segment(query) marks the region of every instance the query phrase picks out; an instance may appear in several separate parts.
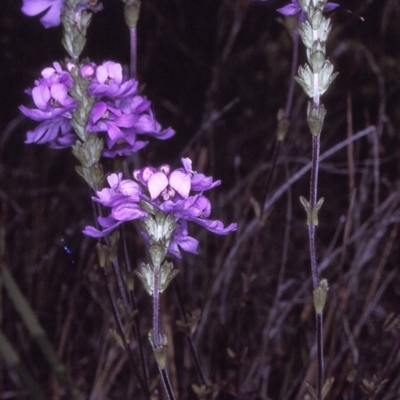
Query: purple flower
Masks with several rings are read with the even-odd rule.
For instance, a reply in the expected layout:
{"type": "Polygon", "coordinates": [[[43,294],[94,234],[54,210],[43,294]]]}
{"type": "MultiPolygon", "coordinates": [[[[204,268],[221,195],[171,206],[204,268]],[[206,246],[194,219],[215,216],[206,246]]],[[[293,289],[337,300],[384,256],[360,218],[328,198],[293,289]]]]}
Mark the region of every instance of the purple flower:
{"type": "MultiPolygon", "coordinates": [[[[90,236],[97,237],[105,236],[117,227],[124,221],[146,218],[150,218],[160,212],[165,215],[172,216],[174,221],[171,241],[165,240],[169,245],[168,251],[177,257],[181,256],[179,248],[197,254],[198,241],[188,235],[187,221],[192,221],[214,233],[224,235],[236,230],[237,224],[233,223],[225,228],[221,221],[208,219],[211,213],[211,203],[202,193],[207,190],[219,185],[220,181],[213,182],[212,177],[207,177],[192,170],[192,161],[188,158],[182,158],[183,168],[179,168],[172,171],[168,165],[163,165],[158,169],[147,167],[137,170],[133,174],[135,181],[122,179],[122,174],[113,174],[108,177],[108,183],[110,187],[97,192],[97,196],[94,200],[106,206],[111,207],[111,214],[106,218],[99,218],[99,223],[103,230],[101,231],[89,226],[85,228],[84,233],[90,236]]],[[[154,221],[143,226],[153,227],[141,235],[149,242],[151,237],[158,237],[166,228],[158,224],[154,221]]]]}
{"type": "Polygon", "coordinates": [[[122,173],[117,174],[111,174],[107,179],[110,188],[105,188],[97,192],[97,197],[93,197],[93,200],[106,206],[112,207],[111,213],[107,218],[101,217],[98,218],[99,225],[104,229],[101,231],[93,227],[87,226],[82,233],[96,238],[103,237],[110,233],[114,230],[123,222],[139,219],[148,216],[147,212],[142,209],[139,202],[142,194],[142,189],[137,183],[130,180],[122,180],[122,173]]]}
{"type": "Polygon", "coordinates": [[[156,200],[160,195],[164,201],[166,201],[174,198],[178,200],[181,198],[186,199],[189,195],[190,191],[204,191],[220,185],[221,181],[213,182],[212,178],[196,172],[192,170],[192,161],[188,158],[182,158],[181,161],[184,168],[179,168],[172,172],[170,172],[170,167],[167,165],[162,166],[157,170],[152,167],[146,167],[140,170],[134,171],[134,178],[147,188],[149,192],[151,200],[156,200]],[[176,197],[177,193],[180,197],[176,197]]]}
{"type": "Polygon", "coordinates": [[[134,178],[143,185],[145,189],[149,194],[148,202],[165,213],[173,215],[178,220],[186,220],[195,222],[209,230],[215,233],[224,235],[236,229],[236,224],[231,224],[225,229],[222,222],[218,221],[207,220],[211,213],[211,204],[207,198],[201,194],[204,191],[220,185],[220,181],[213,182],[212,177],[207,177],[192,170],[192,162],[188,157],[181,160],[184,168],[179,168],[171,172],[169,166],[165,165],[156,170],[151,167],[146,167],[140,170],[134,171],[134,178]],[[194,191],[201,192],[193,195],[189,194],[194,191]]]}
{"type": "Polygon", "coordinates": [[[99,100],[93,109],[89,119],[88,131],[97,132],[104,140],[106,145],[102,155],[109,157],[113,157],[117,155],[128,155],[141,149],[147,145],[148,141],[139,141],[137,135],[146,134],[162,140],[170,138],[176,132],[171,128],[162,130],[160,125],[155,119],[151,110],[151,103],[144,97],[137,94],[138,81],[131,79],[124,79],[121,65],[111,61],[106,61],[95,69],[95,75],[88,88],[88,93],[99,100]]]}
{"type": "Polygon", "coordinates": [[[43,12],[45,12],[44,16],[40,20],[43,26],[46,28],[54,27],[60,25],[61,21],[60,18],[61,12],[65,7],[65,0],[23,0],[22,12],[26,15],[30,16],[34,16],[43,12]]]}
{"type": "Polygon", "coordinates": [[[71,117],[71,111],[75,110],[77,106],[76,102],[73,98],[69,96],[68,91],[73,87],[73,80],[68,71],[63,71],[60,64],[55,61],[54,68],[45,68],[42,72],[42,78],[35,81],[35,86],[32,90],[27,89],[26,93],[32,95],[33,100],[37,108],[30,110],[23,106],[20,107],[26,115],[35,120],[40,121],[63,115],[71,117]]]}
{"type": "Polygon", "coordinates": [[[88,93],[92,96],[105,96],[114,98],[117,97],[126,97],[135,94],[137,90],[138,82],[133,79],[126,80],[123,76],[121,64],[110,61],[106,61],[101,65],[97,66],[94,78],[88,88],[88,93]]]}
{"type": "MultiPolygon", "coordinates": [[[[277,9],[278,12],[286,16],[297,15],[299,12],[299,20],[304,22],[306,18],[306,14],[303,10],[299,2],[299,0],[291,0],[291,4],[289,4],[281,8],[277,9]]],[[[328,12],[338,7],[339,5],[340,4],[332,3],[327,3],[324,8],[324,12],[328,12]]]]}
{"type": "Polygon", "coordinates": [[[131,180],[122,180],[122,173],[116,174],[115,173],[108,176],[107,180],[110,188],[105,188],[100,191],[97,191],[97,198],[93,196],[93,200],[97,201],[105,206],[112,207],[121,202],[125,203],[130,202],[138,203],[140,200],[143,191],[142,190],[139,184],[131,180]]]}
{"type": "Polygon", "coordinates": [[[43,122],[32,131],[28,132],[26,143],[36,143],[41,144],[46,143],[50,143],[50,147],[57,148],[67,147],[76,142],[77,137],[74,132],[70,124],[72,113],[77,107],[76,101],[67,93],[73,87],[73,81],[68,71],[63,71],[59,63],[54,63],[54,68],[45,68],[42,72],[42,78],[35,81],[35,87],[26,91],[26,93],[31,95],[34,102],[37,108],[30,109],[24,106],[18,107],[25,115],[34,120],[43,122]]]}

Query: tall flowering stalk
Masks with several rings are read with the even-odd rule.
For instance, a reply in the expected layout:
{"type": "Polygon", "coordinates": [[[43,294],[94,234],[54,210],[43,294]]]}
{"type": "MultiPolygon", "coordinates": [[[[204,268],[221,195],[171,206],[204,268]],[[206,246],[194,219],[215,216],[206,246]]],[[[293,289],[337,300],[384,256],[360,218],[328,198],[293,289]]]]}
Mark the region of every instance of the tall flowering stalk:
{"type": "Polygon", "coordinates": [[[308,63],[299,67],[297,81],[310,99],[307,108],[307,120],[312,136],[312,166],[310,184],[310,195],[309,200],[303,197],[299,198],[307,214],[307,220],[309,239],[314,304],[316,315],[317,352],[318,364],[318,374],[315,394],[311,388],[312,395],[317,400],[323,400],[329,387],[329,382],[324,387],[323,318],[323,311],[328,290],[328,283],[326,279],[320,280],[318,268],[315,239],[316,229],[318,225],[318,213],[323,203],[323,198],[317,199],[320,146],[320,137],[326,112],[325,108],[320,99],[338,74],[333,72],[333,66],[326,57],[326,43],[331,27],[331,20],[324,17],[323,13],[327,6],[327,0],[300,0],[292,2],[292,8],[298,3],[302,21],[299,26],[300,36],[306,48],[308,63]]]}
{"type": "MultiPolygon", "coordinates": [[[[128,155],[143,148],[149,142],[138,139],[144,135],[166,140],[176,133],[171,127],[163,130],[154,117],[150,102],[138,93],[138,82],[136,78],[136,35],[134,35],[134,49],[132,61],[131,79],[124,77],[121,65],[112,61],[106,61],[99,65],[80,58],[86,43],[86,35],[93,13],[102,10],[102,5],[96,0],[24,0],[22,10],[26,14],[30,16],[45,12],[41,20],[46,29],[63,23],[63,34],[62,43],[69,57],[65,64],[55,62],[53,66],[43,70],[41,78],[35,81],[35,87],[26,91],[34,100],[35,108],[20,107],[21,111],[30,118],[39,122],[38,126],[27,134],[27,143],[49,144],[53,148],[62,148],[71,147],[80,164],[76,169],[94,191],[99,191],[103,186],[104,177],[101,157],[111,157],[128,155]]],[[[117,235],[104,238],[106,245],[98,243],[101,264],[110,301],[122,344],[125,349],[138,382],[145,396],[150,398],[144,359],[141,353],[142,375],[136,366],[129,340],[114,291],[108,269],[112,267],[126,316],[130,316],[132,309],[136,308],[133,293],[131,297],[133,308],[128,299],[128,289],[123,280],[116,254],[117,235]]],[[[139,13],[139,3],[126,5],[125,15],[135,29],[139,13]]],[[[139,327],[135,318],[136,328],[136,337],[141,351],[139,327]]],[[[181,232],[185,232],[184,221],[179,226],[181,232]]],[[[101,209],[96,207],[97,216],[102,214],[101,209]]],[[[173,393],[171,389],[167,387],[167,393],[173,393]]],[[[144,210],[142,216],[147,215],[144,210]]]]}
{"type": "Polygon", "coordinates": [[[142,228],[141,233],[149,248],[150,259],[149,263],[142,263],[137,273],[147,292],[152,297],[153,313],[153,327],[149,334],[155,357],[164,386],[169,399],[173,399],[174,395],[169,380],[166,368],[166,358],[168,341],[166,335],[161,332],[159,311],[160,295],[168,286],[178,272],[174,267],[172,262],[166,260],[168,254],[181,258],[180,249],[197,254],[198,241],[188,234],[187,221],[194,222],[212,232],[217,234],[224,235],[236,230],[236,224],[231,224],[225,228],[221,221],[208,219],[211,212],[211,203],[202,193],[219,185],[220,181],[215,181],[211,178],[192,170],[192,161],[188,158],[182,158],[183,167],[172,171],[169,165],[164,165],[156,169],[152,166],[133,171],[133,180],[127,179],[122,179],[122,174],[111,174],[108,178],[109,187],[97,192],[97,196],[92,199],[106,207],[111,207],[111,211],[108,217],[99,217],[98,221],[103,230],[99,230],[91,226],[85,228],[84,233],[93,237],[103,237],[111,233],[122,223],[134,220],[140,221],[142,228]]]}

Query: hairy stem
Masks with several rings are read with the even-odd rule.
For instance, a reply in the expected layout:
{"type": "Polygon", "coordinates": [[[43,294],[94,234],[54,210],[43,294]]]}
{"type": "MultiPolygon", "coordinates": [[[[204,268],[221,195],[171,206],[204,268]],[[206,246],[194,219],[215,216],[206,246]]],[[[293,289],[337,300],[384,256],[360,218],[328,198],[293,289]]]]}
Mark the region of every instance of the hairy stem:
{"type": "Polygon", "coordinates": [[[129,27],[130,35],[130,77],[136,79],[137,79],[137,28],[135,27],[131,27],[130,29],[129,27]]]}
{"type": "MultiPolygon", "coordinates": [[[[159,280],[160,272],[160,266],[155,266],[153,275],[153,291],[152,295],[153,303],[153,345],[155,351],[159,349],[164,345],[161,340],[160,323],[160,284],[159,280]]],[[[158,368],[161,379],[166,393],[169,400],[175,400],[174,392],[173,391],[166,368],[161,368],[159,364],[158,368]]]]}
{"type": "MultiPolygon", "coordinates": [[[[310,197],[309,202],[311,212],[315,209],[317,202],[318,175],[319,171],[320,141],[320,133],[312,137],[312,163],[310,183],[310,197]]],[[[316,388],[318,400],[322,400],[322,390],[324,378],[324,365],[323,342],[323,312],[316,314],[316,333],[317,347],[318,369],[317,383],[316,388]]],[[[314,290],[319,284],[319,275],[317,263],[316,245],[315,240],[316,228],[315,221],[311,220],[308,225],[309,241],[310,253],[311,269],[313,285],[314,290]]]]}

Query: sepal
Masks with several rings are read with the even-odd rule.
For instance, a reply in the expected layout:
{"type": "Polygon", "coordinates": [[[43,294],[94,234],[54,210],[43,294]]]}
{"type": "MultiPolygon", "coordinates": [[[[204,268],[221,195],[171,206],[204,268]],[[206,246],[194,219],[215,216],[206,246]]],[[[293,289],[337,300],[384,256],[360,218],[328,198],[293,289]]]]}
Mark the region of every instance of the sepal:
{"type": "Polygon", "coordinates": [[[155,344],[153,329],[151,329],[148,334],[149,340],[152,346],[156,361],[158,365],[161,369],[165,369],[166,365],[167,351],[168,340],[166,334],[160,334],[159,340],[161,345],[157,346],[155,344]]]}
{"type": "Polygon", "coordinates": [[[308,103],[307,112],[307,120],[311,133],[315,136],[317,136],[322,130],[323,125],[325,116],[326,114],[326,110],[323,104],[316,106],[313,101],[309,101],[308,103]]]}
{"type": "Polygon", "coordinates": [[[300,85],[308,96],[313,99],[313,79],[314,75],[313,72],[308,64],[305,64],[303,68],[303,66],[299,66],[298,71],[298,75],[300,76],[296,76],[295,79],[300,85]]]}

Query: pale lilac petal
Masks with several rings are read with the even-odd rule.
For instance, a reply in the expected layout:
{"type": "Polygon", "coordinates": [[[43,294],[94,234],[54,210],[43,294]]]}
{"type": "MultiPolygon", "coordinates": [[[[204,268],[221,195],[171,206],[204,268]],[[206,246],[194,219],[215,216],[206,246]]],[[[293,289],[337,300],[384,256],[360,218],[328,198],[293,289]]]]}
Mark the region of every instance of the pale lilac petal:
{"type": "Polygon", "coordinates": [[[104,84],[106,81],[108,77],[108,73],[106,67],[102,65],[101,65],[97,67],[96,72],[96,77],[99,83],[104,84]]]}
{"type": "Polygon", "coordinates": [[[181,170],[174,170],[169,176],[169,183],[172,188],[184,198],[187,198],[189,195],[191,187],[191,180],[190,175],[181,170]]]}
{"type": "Polygon", "coordinates": [[[35,104],[40,110],[46,110],[49,101],[51,97],[50,91],[48,87],[41,85],[32,89],[32,97],[35,104]]]}
{"type": "Polygon", "coordinates": [[[29,16],[33,16],[38,14],[42,12],[51,6],[53,2],[53,0],[23,0],[23,5],[21,9],[24,14],[29,16]]]}
{"type": "Polygon", "coordinates": [[[64,0],[23,0],[23,5],[21,9],[23,13],[29,16],[33,16],[43,12],[47,10],[44,16],[40,20],[44,27],[47,28],[57,26],[61,24],[60,15],[65,6],[64,0]]]}
{"type": "Polygon", "coordinates": [[[168,179],[164,173],[162,172],[157,172],[153,174],[152,174],[148,180],[147,185],[148,183],[148,189],[152,200],[156,199],[161,193],[168,185],[168,179]]]}
{"type": "Polygon", "coordinates": [[[104,63],[105,67],[106,67],[108,76],[109,78],[114,80],[117,84],[121,83],[123,79],[122,68],[121,64],[110,61],[104,63]]]}
{"type": "Polygon", "coordinates": [[[189,158],[183,158],[182,157],[181,162],[184,168],[189,174],[193,174],[192,164],[192,160],[189,158]]]}
{"type": "Polygon", "coordinates": [[[116,186],[121,182],[122,178],[122,173],[117,173],[119,174],[113,173],[107,177],[107,181],[108,181],[110,187],[112,188],[116,186]]]}
{"type": "Polygon", "coordinates": [[[157,172],[157,170],[153,167],[144,167],[144,168],[136,170],[133,171],[133,175],[134,179],[135,179],[141,183],[145,186],[147,186],[148,181],[151,176],[157,172]]]}
{"type": "Polygon", "coordinates": [[[40,20],[42,24],[45,28],[48,28],[57,26],[61,24],[61,12],[64,8],[64,0],[54,0],[53,5],[48,11],[40,20]]]}
{"type": "Polygon", "coordinates": [[[68,90],[66,86],[61,83],[57,83],[51,86],[51,96],[62,105],[64,106],[67,98],[68,96],[68,90]]]}

